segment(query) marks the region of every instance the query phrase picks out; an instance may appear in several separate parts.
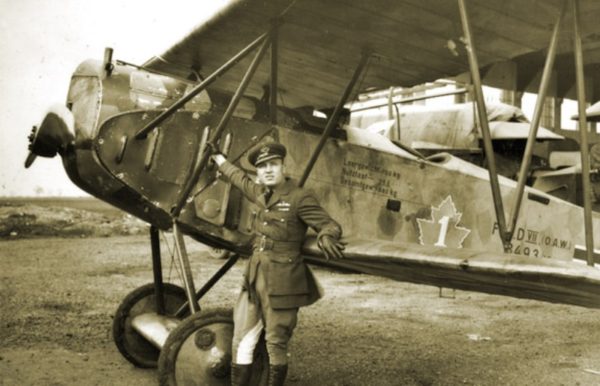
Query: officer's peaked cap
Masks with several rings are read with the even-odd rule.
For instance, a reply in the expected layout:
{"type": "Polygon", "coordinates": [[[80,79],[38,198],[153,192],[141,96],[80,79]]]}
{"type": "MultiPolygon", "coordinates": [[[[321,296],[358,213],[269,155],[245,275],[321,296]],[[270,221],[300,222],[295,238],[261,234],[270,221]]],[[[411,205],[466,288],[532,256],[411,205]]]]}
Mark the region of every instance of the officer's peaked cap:
{"type": "Polygon", "coordinates": [[[283,159],[286,155],[286,148],[282,144],[276,143],[268,143],[258,147],[249,154],[248,159],[251,164],[256,167],[260,164],[269,160],[278,158],[283,159]]]}

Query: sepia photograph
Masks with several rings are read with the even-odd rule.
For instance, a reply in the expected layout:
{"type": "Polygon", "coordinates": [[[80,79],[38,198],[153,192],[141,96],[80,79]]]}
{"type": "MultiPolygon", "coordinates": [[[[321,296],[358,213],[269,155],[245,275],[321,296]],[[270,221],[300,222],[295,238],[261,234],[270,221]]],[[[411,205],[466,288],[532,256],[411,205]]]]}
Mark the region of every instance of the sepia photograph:
{"type": "Polygon", "coordinates": [[[163,1],[0,0],[0,103],[0,386],[56,385],[271,386],[600,385],[600,129],[600,2],[589,0],[263,0],[163,1]]]}

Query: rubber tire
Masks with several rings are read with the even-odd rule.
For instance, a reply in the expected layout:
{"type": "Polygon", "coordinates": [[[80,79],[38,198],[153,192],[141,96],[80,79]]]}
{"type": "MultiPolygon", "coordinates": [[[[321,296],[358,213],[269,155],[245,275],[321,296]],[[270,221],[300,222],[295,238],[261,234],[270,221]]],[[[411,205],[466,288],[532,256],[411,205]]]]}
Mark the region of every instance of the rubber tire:
{"type": "MultiPolygon", "coordinates": [[[[138,288],[127,295],[117,309],[113,322],[113,339],[119,351],[127,361],[140,368],[155,368],[157,367],[160,350],[158,349],[131,328],[131,311],[143,301],[146,302],[142,309],[136,310],[134,316],[138,315],[145,312],[156,312],[154,297],[154,283],[149,283],[138,288]]],[[[164,283],[165,305],[166,315],[174,315],[175,313],[187,299],[184,289],[171,283],[164,283]]]]}
{"type": "MultiPolygon", "coordinates": [[[[231,309],[221,308],[208,310],[203,310],[185,319],[170,333],[160,354],[158,365],[159,385],[164,386],[191,386],[189,385],[178,385],[176,377],[177,358],[180,350],[187,339],[200,329],[211,324],[220,323],[225,323],[230,324],[233,330],[233,313],[231,309]]],[[[263,335],[256,348],[252,372],[252,376],[249,385],[254,386],[260,386],[267,385],[269,366],[269,360],[263,335]]],[[[202,385],[210,386],[217,385],[231,385],[230,372],[230,367],[227,366],[226,377],[218,379],[211,383],[203,382],[202,385]]],[[[228,366],[230,364],[230,357],[228,359],[228,366]]]]}
{"type": "Polygon", "coordinates": [[[209,247],[208,253],[211,258],[221,260],[227,259],[230,255],[230,251],[226,249],[217,248],[209,247]]]}

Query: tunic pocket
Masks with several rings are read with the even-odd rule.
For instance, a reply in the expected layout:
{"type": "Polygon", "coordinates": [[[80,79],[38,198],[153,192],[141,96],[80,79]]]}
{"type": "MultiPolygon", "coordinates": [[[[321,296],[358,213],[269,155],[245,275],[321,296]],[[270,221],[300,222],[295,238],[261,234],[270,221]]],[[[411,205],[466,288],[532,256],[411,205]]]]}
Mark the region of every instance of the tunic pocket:
{"type": "Polygon", "coordinates": [[[282,296],[280,295],[291,295],[308,294],[308,287],[306,267],[302,262],[297,261],[292,263],[286,262],[278,262],[271,260],[268,267],[267,278],[268,295],[282,296]]]}

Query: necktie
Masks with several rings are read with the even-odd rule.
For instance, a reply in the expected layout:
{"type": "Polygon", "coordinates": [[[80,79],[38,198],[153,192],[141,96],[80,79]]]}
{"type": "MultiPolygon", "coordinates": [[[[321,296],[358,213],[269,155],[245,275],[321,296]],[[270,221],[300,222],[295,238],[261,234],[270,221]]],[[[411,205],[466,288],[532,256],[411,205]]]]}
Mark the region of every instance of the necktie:
{"type": "Polygon", "coordinates": [[[265,203],[268,203],[270,198],[271,198],[273,191],[271,189],[267,189],[264,194],[265,199],[265,203]]]}

